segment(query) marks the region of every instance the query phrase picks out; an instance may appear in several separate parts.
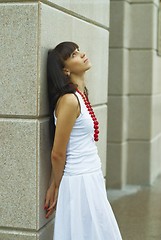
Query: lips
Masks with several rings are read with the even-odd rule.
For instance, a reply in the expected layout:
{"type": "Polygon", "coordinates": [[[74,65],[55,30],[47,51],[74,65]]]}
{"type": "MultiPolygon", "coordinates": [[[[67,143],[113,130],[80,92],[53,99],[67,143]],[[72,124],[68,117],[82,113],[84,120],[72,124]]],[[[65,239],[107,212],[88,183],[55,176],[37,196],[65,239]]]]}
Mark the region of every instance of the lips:
{"type": "Polygon", "coordinates": [[[84,61],[84,63],[88,61],[88,59],[87,57],[84,61]]]}

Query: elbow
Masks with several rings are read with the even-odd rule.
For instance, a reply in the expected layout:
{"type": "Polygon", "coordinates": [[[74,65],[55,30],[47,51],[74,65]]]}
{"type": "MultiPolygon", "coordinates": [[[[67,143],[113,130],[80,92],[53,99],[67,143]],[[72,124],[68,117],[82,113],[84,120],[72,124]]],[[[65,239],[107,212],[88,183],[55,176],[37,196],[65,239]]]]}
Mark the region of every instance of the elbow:
{"type": "Polygon", "coordinates": [[[52,151],[51,154],[51,161],[52,163],[60,161],[65,159],[65,154],[63,153],[58,153],[54,151],[52,151]]]}

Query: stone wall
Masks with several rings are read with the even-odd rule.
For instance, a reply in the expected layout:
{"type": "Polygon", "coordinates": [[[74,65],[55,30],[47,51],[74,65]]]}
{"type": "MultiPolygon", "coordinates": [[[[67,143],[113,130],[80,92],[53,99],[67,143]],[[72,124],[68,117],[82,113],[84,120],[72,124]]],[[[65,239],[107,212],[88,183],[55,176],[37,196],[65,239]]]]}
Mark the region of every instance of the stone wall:
{"type": "Polygon", "coordinates": [[[45,0],[42,2],[33,1],[27,2],[13,1],[3,1],[0,5],[0,30],[1,53],[0,64],[1,68],[0,75],[0,93],[1,97],[0,116],[0,127],[1,147],[0,151],[1,159],[1,172],[0,176],[1,182],[1,208],[0,213],[1,217],[0,240],[31,240],[35,239],[46,240],[52,240],[53,230],[53,222],[52,218],[46,220],[43,208],[45,195],[50,175],[50,151],[51,143],[49,142],[48,121],[49,122],[46,81],[46,61],[48,49],[53,47],[60,42],[68,40],[77,42],[90,58],[93,65],[87,76],[87,84],[90,94],[90,98],[100,122],[101,128],[100,142],[98,143],[99,151],[103,164],[103,171],[106,176],[106,148],[107,118],[107,96],[108,74],[109,6],[109,0],[96,0],[82,1],[78,0],[66,1],[57,0],[49,1],[45,0]]]}
{"type": "Polygon", "coordinates": [[[134,184],[138,185],[151,184],[161,172],[161,81],[161,57],[158,56],[157,42],[158,38],[158,24],[159,0],[124,0],[118,1],[112,0],[110,13],[111,17],[110,32],[110,49],[109,80],[109,109],[108,113],[109,117],[108,126],[108,148],[107,175],[110,187],[123,187],[127,184],[134,184]]]}

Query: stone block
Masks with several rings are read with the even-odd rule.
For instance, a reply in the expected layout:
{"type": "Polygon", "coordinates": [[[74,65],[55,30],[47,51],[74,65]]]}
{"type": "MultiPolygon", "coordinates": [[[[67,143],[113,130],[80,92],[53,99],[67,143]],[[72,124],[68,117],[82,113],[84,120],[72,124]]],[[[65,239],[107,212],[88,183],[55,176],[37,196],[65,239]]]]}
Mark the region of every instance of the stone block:
{"type": "Polygon", "coordinates": [[[36,240],[53,240],[53,233],[54,225],[54,221],[52,220],[38,231],[33,232],[17,230],[1,230],[0,233],[0,239],[3,240],[36,240]]]}
{"type": "Polygon", "coordinates": [[[28,115],[33,116],[37,115],[37,42],[38,10],[38,3],[20,3],[14,3],[0,4],[0,13],[1,17],[0,26],[1,55],[0,62],[1,67],[0,76],[0,91],[1,99],[0,114],[9,115],[28,115]]]}
{"type": "Polygon", "coordinates": [[[154,51],[148,50],[131,50],[129,54],[130,63],[129,74],[129,93],[132,94],[151,94],[152,92],[152,84],[153,80],[152,76],[153,72],[153,63],[154,51]]]}
{"type": "Polygon", "coordinates": [[[152,97],[152,101],[151,118],[151,134],[152,138],[157,137],[161,132],[161,94],[159,95],[155,95],[152,97]]]}
{"type": "Polygon", "coordinates": [[[160,94],[161,92],[161,77],[160,79],[161,71],[161,59],[160,57],[156,55],[156,51],[150,50],[131,50],[129,54],[130,65],[129,72],[129,93],[132,94],[160,94]]]}
{"type": "Polygon", "coordinates": [[[108,105],[108,142],[119,142],[126,141],[127,137],[128,123],[128,100],[127,96],[109,96],[108,105]]]}
{"type": "Polygon", "coordinates": [[[131,48],[152,49],[156,49],[157,47],[157,36],[158,8],[157,6],[151,3],[144,4],[143,1],[142,3],[136,4],[132,4],[131,7],[131,26],[132,32],[131,30],[130,46],[131,48]]]}
{"type": "Polygon", "coordinates": [[[151,113],[152,115],[151,108],[151,104],[152,100],[151,96],[129,96],[129,112],[128,131],[128,138],[131,139],[135,139],[146,140],[151,139],[151,113]]]}
{"type": "Polygon", "coordinates": [[[156,53],[153,56],[153,67],[152,65],[153,69],[152,74],[153,74],[152,76],[153,80],[152,85],[152,90],[154,94],[161,94],[161,57],[157,56],[156,53]]]}
{"type": "Polygon", "coordinates": [[[123,95],[128,93],[129,69],[129,51],[126,49],[120,49],[114,48],[116,49],[111,48],[109,51],[109,85],[108,89],[109,89],[108,93],[110,94],[119,95],[123,95]]]}
{"type": "Polygon", "coordinates": [[[130,14],[131,14],[130,4],[126,1],[111,1],[110,6],[110,47],[124,47],[128,48],[129,47],[130,37],[130,30],[131,18],[130,14]]]}
{"type": "Polygon", "coordinates": [[[90,19],[90,21],[95,21],[106,26],[107,28],[109,25],[109,9],[110,1],[108,0],[87,0],[89,1],[74,0],[68,1],[70,0],[48,0],[48,1],[58,5],[60,7],[62,7],[71,12],[71,10],[74,14],[79,15],[88,19],[90,19]]]}
{"type": "Polygon", "coordinates": [[[126,182],[126,178],[127,172],[126,174],[127,168],[126,170],[127,164],[127,142],[117,143],[112,143],[108,142],[107,149],[107,166],[106,170],[107,174],[106,180],[107,184],[107,188],[121,188],[125,186],[126,182]]]}
{"type": "Polygon", "coordinates": [[[32,233],[21,231],[6,231],[8,230],[2,231],[1,229],[0,234],[0,240],[37,240],[36,235],[36,233],[32,233]]]}
{"type": "Polygon", "coordinates": [[[107,95],[108,65],[108,44],[109,32],[106,30],[71,16],[70,15],[53,8],[42,3],[40,5],[41,27],[41,52],[40,67],[41,71],[40,76],[40,91],[39,110],[39,115],[43,115],[48,113],[47,103],[46,88],[46,81],[43,80],[46,79],[46,66],[45,62],[47,57],[47,53],[48,49],[53,48],[59,43],[63,41],[73,41],[78,43],[80,47],[80,50],[85,51],[92,63],[92,67],[87,74],[87,84],[90,92],[95,94],[90,94],[90,97],[92,104],[101,104],[107,102],[107,95]]]}
{"type": "Polygon", "coordinates": [[[55,216],[53,215],[48,219],[45,218],[44,203],[47,189],[48,189],[50,177],[51,169],[51,150],[52,144],[50,140],[49,127],[49,119],[38,120],[38,200],[37,204],[38,212],[38,217],[37,228],[40,229],[49,221],[55,216]]]}
{"type": "Polygon", "coordinates": [[[101,105],[103,106],[94,107],[94,111],[98,119],[99,123],[99,129],[100,133],[99,136],[99,140],[96,145],[97,145],[98,149],[98,153],[102,163],[102,170],[105,177],[106,175],[106,159],[107,139],[107,106],[105,105],[101,105]]]}
{"type": "Polygon", "coordinates": [[[150,151],[151,145],[150,141],[134,141],[134,140],[128,142],[128,153],[127,172],[127,184],[142,185],[146,185],[151,183],[150,174],[150,165],[151,159],[150,151]]]}
{"type": "Polygon", "coordinates": [[[153,3],[157,5],[158,7],[159,3],[159,0],[143,0],[145,1],[139,0],[127,0],[130,2],[135,4],[140,3],[144,3],[145,4],[149,3],[153,3]]]}
{"type": "Polygon", "coordinates": [[[109,27],[109,17],[110,11],[109,13],[110,7],[110,1],[108,0],[91,0],[82,2],[81,0],[72,0],[71,2],[70,9],[75,12],[86,17],[90,19],[106,26],[107,27],[109,27]]]}
{"type": "Polygon", "coordinates": [[[0,134],[2,141],[0,152],[1,157],[1,161],[0,165],[1,173],[0,180],[1,178],[1,193],[2,191],[1,200],[1,220],[0,225],[11,228],[36,229],[36,220],[37,216],[36,205],[37,193],[36,189],[37,161],[37,151],[36,147],[37,141],[37,120],[15,119],[6,119],[0,118],[0,134]]]}
{"type": "Polygon", "coordinates": [[[156,178],[157,178],[160,173],[161,175],[161,134],[158,134],[158,136],[152,139],[151,144],[151,156],[150,154],[151,158],[150,171],[150,182],[153,183],[156,178]]]}

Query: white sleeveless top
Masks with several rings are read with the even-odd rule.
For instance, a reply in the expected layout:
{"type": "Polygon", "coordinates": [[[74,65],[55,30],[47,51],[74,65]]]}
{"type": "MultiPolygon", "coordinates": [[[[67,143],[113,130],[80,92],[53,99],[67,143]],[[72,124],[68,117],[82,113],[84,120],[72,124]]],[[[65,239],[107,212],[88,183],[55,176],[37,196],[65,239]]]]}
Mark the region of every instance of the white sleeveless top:
{"type": "MultiPolygon", "coordinates": [[[[80,105],[81,111],[79,117],[77,118],[70,135],[69,141],[67,146],[66,157],[66,162],[64,170],[64,175],[77,175],[86,173],[90,173],[101,169],[101,163],[100,159],[98,155],[97,147],[94,140],[94,132],[93,121],[88,111],[82,98],[78,92],[74,93],[77,95],[80,105]]],[[[55,123],[56,125],[56,120],[55,113],[54,111],[55,123]]]]}

